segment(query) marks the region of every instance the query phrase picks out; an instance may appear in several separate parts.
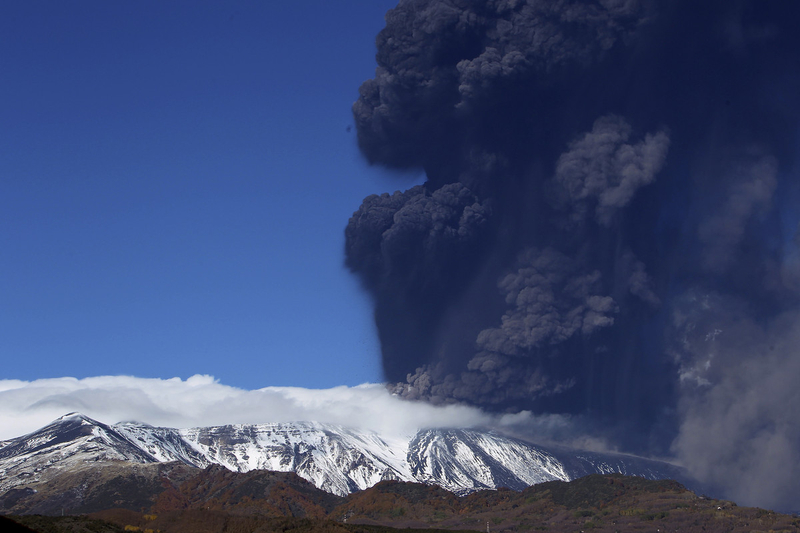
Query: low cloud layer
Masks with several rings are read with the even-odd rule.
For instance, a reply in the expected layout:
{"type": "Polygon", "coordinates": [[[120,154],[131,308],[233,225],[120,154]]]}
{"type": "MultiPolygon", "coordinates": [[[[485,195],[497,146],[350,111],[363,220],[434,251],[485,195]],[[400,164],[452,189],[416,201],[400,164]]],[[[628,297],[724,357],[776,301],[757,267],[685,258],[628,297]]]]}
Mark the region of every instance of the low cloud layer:
{"type": "MultiPolygon", "coordinates": [[[[289,387],[271,387],[255,390],[245,390],[221,384],[210,375],[196,375],[186,379],[156,379],[125,376],[103,376],[80,379],[67,377],[30,381],[0,380],[0,439],[10,439],[34,431],[66,413],[76,411],[106,423],[137,421],[157,426],[190,427],[245,423],[316,421],[369,429],[387,434],[407,434],[424,427],[500,427],[531,426],[533,419],[528,413],[504,416],[490,415],[475,408],[453,405],[436,407],[425,403],[405,401],[389,393],[383,385],[374,384],[326,389],[309,389],[289,387]]],[[[541,420],[539,427],[564,426],[557,421],[541,420]]]]}

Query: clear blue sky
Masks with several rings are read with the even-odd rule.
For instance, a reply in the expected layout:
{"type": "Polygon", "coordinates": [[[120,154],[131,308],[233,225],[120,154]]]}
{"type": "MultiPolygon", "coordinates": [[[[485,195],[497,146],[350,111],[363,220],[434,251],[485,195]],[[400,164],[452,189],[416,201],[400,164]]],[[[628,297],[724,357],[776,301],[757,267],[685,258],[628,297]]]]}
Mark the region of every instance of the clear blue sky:
{"type": "Polygon", "coordinates": [[[252,389],[272,385],[327,387],[381,380],[379,357],[369,303],[343,265],[343,228],[365,195],[409,187],[411,178],[398,178],[366,165],[358,155],[350,110],[360,83],[374,74],[374,39],[393,0],[185,2],[30,1],[2,3],[0,21],[0,378],[29,380],[48,377],[120,374],[163,378],[208,373],[228,385],[252,389]]]}

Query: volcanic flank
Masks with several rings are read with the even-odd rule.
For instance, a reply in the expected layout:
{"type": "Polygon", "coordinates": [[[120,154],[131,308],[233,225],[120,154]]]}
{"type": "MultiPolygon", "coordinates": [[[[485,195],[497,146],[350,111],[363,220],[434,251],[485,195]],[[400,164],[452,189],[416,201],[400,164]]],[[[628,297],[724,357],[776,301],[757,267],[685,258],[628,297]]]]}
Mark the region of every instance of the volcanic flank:
{"type": "Polygon", "coordinates": [[[800,315],[800,251],[797,230],[800,37],[793,27],[800,13],[797,2],[585,0],[400,0],[377,39],[377,74],[363,84],[353,108],[361,151],[370,163],[397,169],[424,170],[427,182],[410,190],[367,197],[346,227],[346,263],[373,297],[386,379],[400,396],[439,403],[462,402],[499,412],[525,410],[570,416],[580,430],[637,453],[675,453],[706,482],[721,486],[741,502],[790,507],[800,490],[800,422],[793,408],[800,404],[800,315]],[[735,480],[755,479],[745,487],[735,480]]]}

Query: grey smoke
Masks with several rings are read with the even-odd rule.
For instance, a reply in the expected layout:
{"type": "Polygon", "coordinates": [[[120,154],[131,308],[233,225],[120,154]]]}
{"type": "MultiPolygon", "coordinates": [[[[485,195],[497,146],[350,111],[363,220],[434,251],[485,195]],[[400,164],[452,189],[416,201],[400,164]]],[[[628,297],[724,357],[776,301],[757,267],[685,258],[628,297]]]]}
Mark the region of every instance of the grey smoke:
{"type": "Polygon", "coordinates": [[[665,131],[645,135],[644,139],[634,144],[628,143],[632,127],[622,118],[611,115],[596,120],[591,131],[569,144],[569,150],[561,155],[556,164],[555,181],[564,189],[570,201],[576,204],[576,211],[581,214],[585,213],[587,202],[593,203],[596,219],[603,225],[608,226],[615,212],[629,203],[638,189],[653,182],[662,167],[668,151],[669,137],[665,131]]]}
{"type": "Polygon", "coordinates": [[[568,257],[552,249],[538,250],[532,249],[526,251],[520,259],[520,266],[518,270],[503,277],[498,284],[510,307],[502,317],[500,327],[483,330],[478,336],[476,342],[479,349],[514,356],[521,356],[545,343],[558,344],[578,334],[589,335],[599,328],[611,326],[614,322],[613,314],[618,310],[612,297],[599,295],[601,273],[597,270],[586,273],[576,272],[576,267],[568,257]]]}
{"type": "Polygon", "coordinates": [[[796,409],[800,402],[800,358],[797,353],[800,342],[800,315],[795,311],[784,313],[763,324],[751,318],[743,302],[715,294],[707,294],[688,306],[689,314],[682,317],[681,376],[684,382],[684,392],[678,405],[683,418],[672,449],[699,479],[737,501],[749,504],[768,505],[785,510],[796,510],[800,491],[800,412],[796,409]]]}

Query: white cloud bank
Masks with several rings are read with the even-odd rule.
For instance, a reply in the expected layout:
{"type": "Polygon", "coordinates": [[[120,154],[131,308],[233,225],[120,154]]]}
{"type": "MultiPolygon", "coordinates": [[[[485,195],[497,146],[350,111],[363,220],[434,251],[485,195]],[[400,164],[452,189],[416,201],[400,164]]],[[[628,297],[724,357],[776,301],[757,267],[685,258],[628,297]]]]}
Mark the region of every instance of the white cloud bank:
{"type": "Polygon", "coordinates": [[[316,421],[369,429],[386,434],[409,434],[417,429],[429,427],[513,427],[522,423],[531,424],[534,418],[527,412],[498,417],[470,407],[453,405],[435,406],[419,402],[406,401],[390,394],[382,384],[373,384],[317,390],[291,387],[271,387],[255,390],[246,390],[224,385],[208,375],[196,375],[184,380],[179,378],[157,379],[126,376],[103,376],[80,379],[65,377],[30,381],[0,380],[0,439],[10,439],[34,431],[66,413],[76,411],[105,423],[136,421],[153,425],[179,428],[233,424],[303,421],[316,421]]]}

